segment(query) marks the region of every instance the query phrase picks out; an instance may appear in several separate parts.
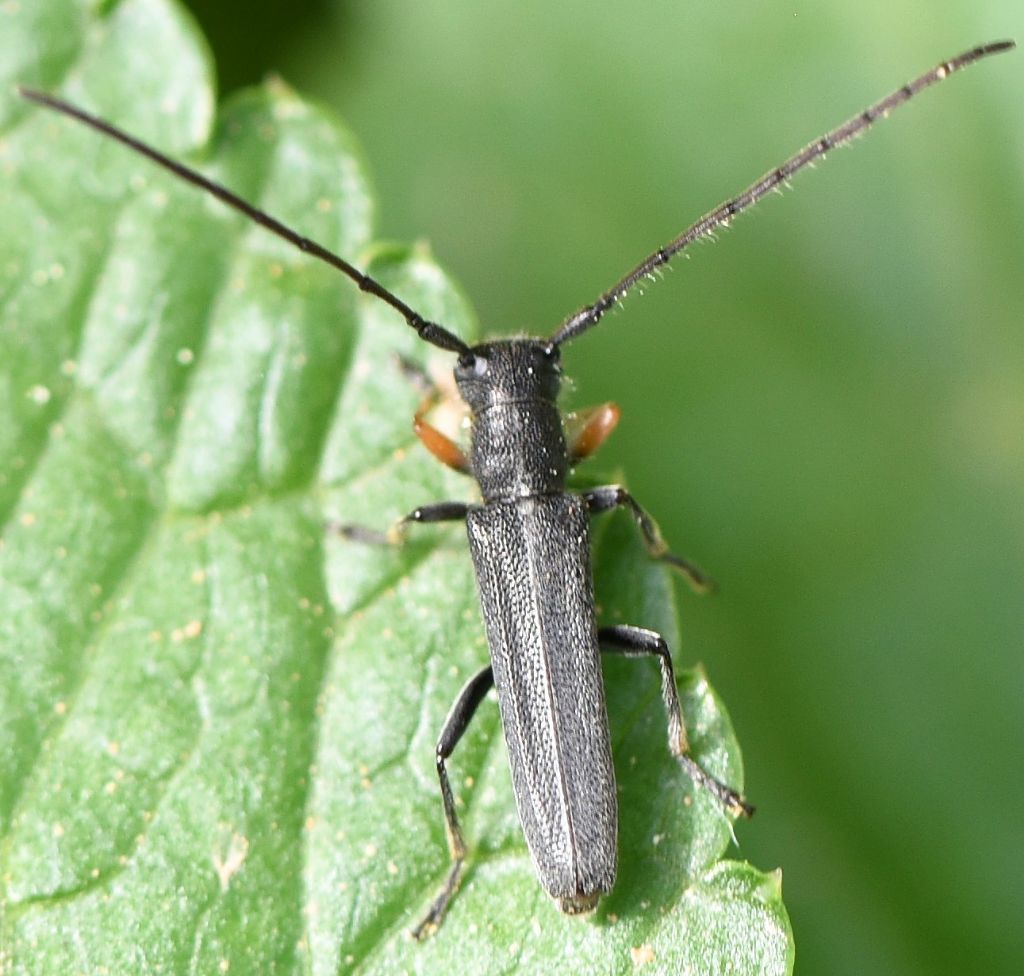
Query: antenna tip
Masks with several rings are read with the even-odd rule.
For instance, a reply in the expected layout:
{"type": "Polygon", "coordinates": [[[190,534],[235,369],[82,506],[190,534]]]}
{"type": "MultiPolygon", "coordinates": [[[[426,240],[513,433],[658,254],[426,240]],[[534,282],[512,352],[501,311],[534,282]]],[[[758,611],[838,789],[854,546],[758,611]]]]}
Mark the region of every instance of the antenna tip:
{"type": "Polygon", "coordinates": [[[1017,46],[1015,40],[1011,39],[1007,39],[999,41],[992,42],[981,47],[981,54],[987,54],[1000,53],[1012,50],[1017,46]]]}
{"type": "Polygon", "coordinates": [[[20,97],[28,101],[45,106],[52,106],[55,101],[55,97],[43,91],[21,84],[16,84],[15,89],[20,97]]]}

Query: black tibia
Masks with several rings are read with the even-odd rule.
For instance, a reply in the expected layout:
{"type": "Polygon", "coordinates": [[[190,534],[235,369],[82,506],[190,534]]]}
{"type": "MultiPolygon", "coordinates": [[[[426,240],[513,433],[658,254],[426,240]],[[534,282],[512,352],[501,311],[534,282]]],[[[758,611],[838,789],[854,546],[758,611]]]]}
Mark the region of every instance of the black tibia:
{"type": "Polygon", "coordinates": [[[326,529],[348,540],[368,545],[397,546],[404,542],[406,527],[411,524],[421,524],[451,521],[464,521],[470,507],[467,503],[447,501],[419,507],[401,519],[385,532],[358,525],[330,522],[326,523],[326,529]]]}
{"type": "Polygon", "coordinates": [[[476,673],[462,688],[447,717],[436,746],[436,765],[442,796],[447,838],[452,864],[444,883],[426,915],[411,933],[418,941],[435,930],[442,920],[457,889],[466,853],[466,848],[455,809],[455,803],[445,765],[469,724],[478,706],[493,685],[493,669],[488,665],[476,673]]]}
{"type": "Polygon", "coordinates": [[[602,651],[632,657],[653,655],[658,657],[661,670],[662,694],[667,715],[670,750],[692,781],[709,792],[732,814],[751,816],[755,809],[746,802],[740,793],[708,774],[690,755],[682,710],[678,695],[670,651],[663,637],[654,631],[630,625],[617,625],[599,629],[598,636],[602,651]]]}
{"type": "Polygon", "coordinates": [[[693,563],[671,552],[662,537],[655,521],[636,501],[630,493],[618,485],[600,486],[582,493],[590,512],[596,514],[620,507],[626,507],[631,511],[642,534],[646,548],[651,557],[668,564],[681,573],[695,590],[702,593],[715,589],[714,581],[693,563]]]}

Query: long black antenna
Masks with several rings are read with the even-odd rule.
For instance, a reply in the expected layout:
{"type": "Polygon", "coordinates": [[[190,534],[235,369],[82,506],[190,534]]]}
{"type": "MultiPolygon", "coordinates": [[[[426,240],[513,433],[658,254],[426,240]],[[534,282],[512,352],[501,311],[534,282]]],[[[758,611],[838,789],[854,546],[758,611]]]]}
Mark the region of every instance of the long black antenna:
{"type": "Polygon", "coordinates": [[[805,167],[831,150],[848,142],[924,89],[946,78],[951,74],[984,57],[1013,49],[1016,43],[1008,40],[981,45],[941,64],[900,88],[801,150],[776,168],[767,173],[737,196],[725,202],[706,214],[676,238],[652,254],[604,293],[592,304],[582,308],[563,321],[551,340],[556,346],[575,338],[598,323],[605,313],[624,297],[638,282],[647,277],[694,241],[709,235],[717,227],[727,225],[734,216],[752,206],[767,194],[805,167]]]}
{"type": "Polygon", "coordinates": [[[445,350],[461,353],[467,352],[469,347],[459,338],[439,324],[426,320],[380,283],[325,247],[298,234],[276,219],[250,204],[226,188],[131,136],[113,125],[55,96],[19,85],[18,93],[26,99],[76,120],[113,139],[152,161],[185,181],[198,187],[296,247],[340,271],[354,281],[360,290],[376,296],[401,314],[407,323],[424,340],[445,350]]]}

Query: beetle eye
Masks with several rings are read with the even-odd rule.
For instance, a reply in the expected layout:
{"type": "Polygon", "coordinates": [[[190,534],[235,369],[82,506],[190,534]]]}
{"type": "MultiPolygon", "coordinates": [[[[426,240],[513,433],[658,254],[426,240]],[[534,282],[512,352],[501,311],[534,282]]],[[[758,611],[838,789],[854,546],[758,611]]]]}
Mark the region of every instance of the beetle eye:
{"type": "Polygon", "coordinates": [[[468,351],[460,356],[457,361],[457,367],[458,371],[464,374],[472,374],[479,377],[485,375],[488,369],[488,362],[486,358],[472,351],[468,351]]]}

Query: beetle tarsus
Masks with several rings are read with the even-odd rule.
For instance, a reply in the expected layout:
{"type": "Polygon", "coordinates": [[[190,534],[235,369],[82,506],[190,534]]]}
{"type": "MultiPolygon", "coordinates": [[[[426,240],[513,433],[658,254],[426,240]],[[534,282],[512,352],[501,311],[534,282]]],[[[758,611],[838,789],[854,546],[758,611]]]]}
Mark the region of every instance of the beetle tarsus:
{"type": "Polygon", "coordinates": [[[334,522],[325,522],[324,530],[343,539],[365,545],[382,546],[387,546],[392,544],[387,534],[364,526],[334,522]]]}
{"type": "Polygon", "coordinates": [[[448,521],[464,521],[469,508],[466,503],[447,501],[419,507],[400,519],[384,532],[361,525],[329,521],[325,523],[325,530],[342,538],[364,545],[398,547],[404,544],[408,526],[415,524],[429,524],[448,521]]]}
{"type": "Polygon", "coordinates": [[[722,806],[725,810],[734,816],[752,817],[755,811],[755,807],[746,801],[742,794],[711,776],[690,756],[685,754],[677,754],[675,758],[692,781],[710,793],[722,806]]]}
{"type": "Polygon", "coordinates": [[[444,885],[424,917],[409,933],[417,941],[424,941],[435,933],[443,920],[452,899],[458,890],[464,857],[452,863],[444,885]]]}

